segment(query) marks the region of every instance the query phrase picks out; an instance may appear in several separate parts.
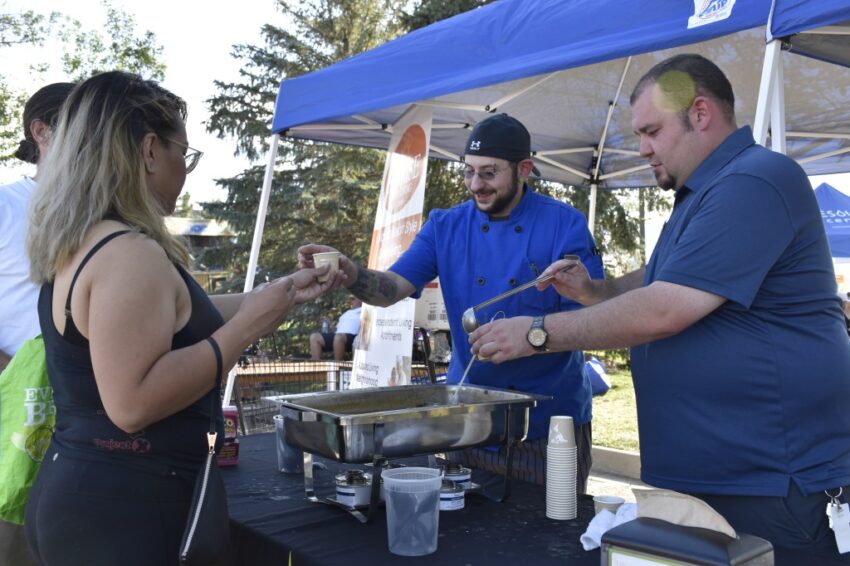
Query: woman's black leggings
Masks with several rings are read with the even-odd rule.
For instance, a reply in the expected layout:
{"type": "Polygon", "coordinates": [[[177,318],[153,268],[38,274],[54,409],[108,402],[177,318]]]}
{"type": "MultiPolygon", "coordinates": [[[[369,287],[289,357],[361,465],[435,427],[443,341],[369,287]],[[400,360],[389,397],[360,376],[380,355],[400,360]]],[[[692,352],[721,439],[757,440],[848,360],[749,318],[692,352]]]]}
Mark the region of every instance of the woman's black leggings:
{"type": "Polygon", "coordinates": [[[86,461],[68,457],[51,443],[35,481],[26,510],[25,525],[27,540],[36,559],[45,566],[82,565],[127,566],[178,565],[178,549],[188,513],[192,491],[191,481],[174,473],[163,472],[158,474],[133,469],[128,466],[86,461]]]}

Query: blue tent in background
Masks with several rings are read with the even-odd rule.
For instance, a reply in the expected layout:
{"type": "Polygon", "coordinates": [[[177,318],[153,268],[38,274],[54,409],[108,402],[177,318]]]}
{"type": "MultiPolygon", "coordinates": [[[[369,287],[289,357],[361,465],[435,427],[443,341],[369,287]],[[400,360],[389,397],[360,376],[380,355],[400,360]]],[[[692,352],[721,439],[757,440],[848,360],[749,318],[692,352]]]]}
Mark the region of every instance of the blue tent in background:
{"type": "Polygon", "coordinates": [[[823,183],[816,188],[815,193],[821,212],[833,257],[843,257],[850,258],[850,197],[826,183],[823,183]]]}

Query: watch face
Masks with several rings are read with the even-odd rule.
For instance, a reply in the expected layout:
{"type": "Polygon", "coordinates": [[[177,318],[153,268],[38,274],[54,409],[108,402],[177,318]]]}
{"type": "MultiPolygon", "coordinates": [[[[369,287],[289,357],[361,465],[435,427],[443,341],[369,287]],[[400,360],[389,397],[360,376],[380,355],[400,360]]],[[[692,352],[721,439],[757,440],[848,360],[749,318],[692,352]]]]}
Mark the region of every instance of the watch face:
{"type": "Polygon", "coordinates": [[[539,347],[544,345],[547,338],[547,334],[545,330],[541,328],[532,328],[528,333],[527,337],[530,344],[535,347],[539,347]]]}

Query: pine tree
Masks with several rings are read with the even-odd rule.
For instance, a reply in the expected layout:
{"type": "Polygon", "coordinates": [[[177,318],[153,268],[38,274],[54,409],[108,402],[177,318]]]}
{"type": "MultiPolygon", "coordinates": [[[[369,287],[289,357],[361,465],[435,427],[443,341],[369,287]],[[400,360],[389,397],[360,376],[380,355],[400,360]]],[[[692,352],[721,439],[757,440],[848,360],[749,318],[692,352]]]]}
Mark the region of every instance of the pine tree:
{"type": "MultiPolygon", "coordinates": [[[[280,25],[266,24],[262,29],[263,45],[238,45],[233,54],[244,61],[240,83],[216,82],[217,94],[209,101],[211,109],[210,130],[222,136],[229,135],[238,138],[237,153],[255,159],[266,155],[275,99],[280,81],[326,67],[335,62],[382,44],[403,32],[393,0],[312,0],[307,2],[279,0],[278,7],[282,15],[280,25]]],[[[366,262],[373,219],[383,171],[384,152],[360,148],[282,139],[277,156],[274,180],[265,225],[256,281],[260,282],[293,271],[296,266],[296,249],[305,242],[321,242],[338,248],[357,261],[366,262]]],[[[203,206],[212,216],[226,221],[242,237],[231,247],[210,251],[218,256],[205,262],[226,265],[247,265],[264,171],[264,166],[256,166],[233,178],[219,181],[227,191],[226,201],[219,203],[207,203],[203,206]]],[[[306,337],[323,317],[336,318],[345,308],[347,301],[342,293],[336,296],[327,296],[292,313],[288,323],[283,327],[285,344],[297,344],[302,352],[306,351],[306,337]]],[[[237,277],[230,282],[233,289],[241,290],[245,278],[237,277]]]]}

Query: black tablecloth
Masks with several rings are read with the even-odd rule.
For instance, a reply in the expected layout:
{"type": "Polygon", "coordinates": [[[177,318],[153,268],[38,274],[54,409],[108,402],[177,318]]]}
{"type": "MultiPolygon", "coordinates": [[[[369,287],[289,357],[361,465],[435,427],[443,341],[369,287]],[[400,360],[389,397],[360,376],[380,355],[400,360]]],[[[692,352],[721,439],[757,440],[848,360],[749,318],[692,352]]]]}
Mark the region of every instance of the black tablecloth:
{"type": "MultiPolygon", "coordinates": [[[[518,566],[544,565],[573,566],[598,566],[600,559],[599,550],[585,552],[578,540],[594,513],[591,497],[580,496],[578,519],[570,521],[556,521],[545,517],[545,489],[516,480],[509,500],[497,503],[477,494],[467,494],[465,509],[440,512],[438,548],[435,553],[422,557],[402,557],[391,554],[388,549],[385,509],[381,508],[371,523],[363,524],[341,509],[308,501],[304,494],[303,476],[278,473],[274,437],[272,433],[240,437],[239,466],[222,469],[226,484],[237,563],[251,566],[272,565],[287,565],[290,551],[293,565],[429,564],[452,565],[486,565],[514,563],[518,566]]],[[[333,495],[333,476],[342,466],[335,462],[319,460],[328,465],[328,470],[316,470],[316,488],[319,495],[333,495]]]]}

